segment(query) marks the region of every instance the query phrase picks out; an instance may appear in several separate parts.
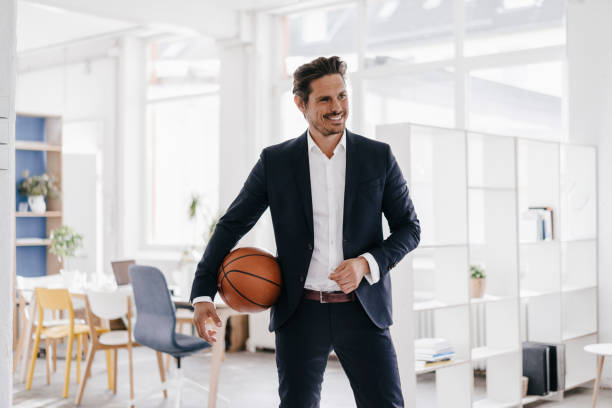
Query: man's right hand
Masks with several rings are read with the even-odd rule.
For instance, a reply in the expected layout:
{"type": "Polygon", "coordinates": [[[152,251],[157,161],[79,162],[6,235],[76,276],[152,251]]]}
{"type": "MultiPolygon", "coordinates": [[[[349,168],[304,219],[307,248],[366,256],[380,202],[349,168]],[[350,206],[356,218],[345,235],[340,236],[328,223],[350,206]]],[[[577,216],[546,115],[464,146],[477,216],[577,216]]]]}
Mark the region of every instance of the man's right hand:
{"type": "Polygon", "coordinates": [[[218,315],[217,315],[214,303],[205,301],[201,302],[195,303],[194,308],[194,324],[199,336],[200,337],[209,343],[217,342],[214,336],[217,331],[207,329],[206,324],[209,318],[215,323],[217,327],[221,327],[222,323],[218,315]]]}

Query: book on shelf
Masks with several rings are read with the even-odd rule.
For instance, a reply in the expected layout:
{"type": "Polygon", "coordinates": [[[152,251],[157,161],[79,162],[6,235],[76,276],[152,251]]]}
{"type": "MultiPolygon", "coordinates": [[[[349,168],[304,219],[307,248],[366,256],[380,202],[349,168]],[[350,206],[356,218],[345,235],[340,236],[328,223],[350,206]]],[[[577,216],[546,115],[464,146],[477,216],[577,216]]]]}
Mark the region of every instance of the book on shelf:
{"type": "Polygon", "coordinates": [[[432,362],[441,361],[453,357],[455,353],[452,346],[448,340],[441,338],[421,338],[415,340],[415,359],[419,361],[432,362]]]}
{"type": "Polygon", "coordinates": [[[453,362],[452,358],[447,358],[442,360],[433,362],[429,362],[420,360],[415,361],[415,369],[420,370],[418,369],[423,369],[437,367],[449,364],[453,362]]]}
{"type": "Polygon", "coordinates": [[[523,376],[528,377],[528,386],[527,395],[544,395],[548,394],[551,388],[550,379],[551,375],[550,370],[550,348],[544,345],[524,343],[522,356],[523,364],[523,376]]]}
{"type": "Polygon", "coordinates": [[[565,389],[565,344],[556,344],[536,342],[523,342],[523,348],[536,347],[544,347],[548,348],[549,360],[549,368],[548,370],[550,375],[549,384],[550,391],[560,391],[565,389]]]}
{"type": "Polygon", "coordinates": [[[521,216],[520,224],[521,240],[523,242],[550,241],[554,239],[553,216],[553,210],[549,207],[537,207],[529,207],[521,216]]]}

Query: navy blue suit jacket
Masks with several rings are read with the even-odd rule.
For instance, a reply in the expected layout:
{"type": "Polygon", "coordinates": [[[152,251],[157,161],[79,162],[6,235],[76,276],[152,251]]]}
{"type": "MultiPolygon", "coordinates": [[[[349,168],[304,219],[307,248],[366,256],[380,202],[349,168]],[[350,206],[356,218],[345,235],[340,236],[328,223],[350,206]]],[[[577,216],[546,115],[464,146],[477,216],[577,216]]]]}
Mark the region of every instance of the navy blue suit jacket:
{"type": "MultiPolygon", "coordinates": [[[[217,291],[217,273],[223,259],[236,244],[254,225],[269,205],[271,214],[277,248],[277,259],[281,267],[283,283],[279,301],[272,306],[269,330],[273,331],[280,327],[295,311],[301,299],[314,245],[312,200],[310,185],[321,180],[310,180],[307,137],[305,132],[299,137],[264,149],[237,197],[217,225],[197,268],[192,288],[191,299],[200,296],[214,297],[217,291]]],[[[406,254],[417,247],[420,237],[420,226],[402,173],[388,145],[347,131],[346,140],[346,170],[343,225],[343,249],[344,259],[354,258],[366,252],[371,253],[379,265],[381,279],[372,286],[364,278],[356,290],[357,297],[375,325],[383,329],[392,324],[391,283],[389,272],[406,254]],[[382,219],[381,213],[385,215],[391,231],[390,236],[383,240],[382,219]]]]}

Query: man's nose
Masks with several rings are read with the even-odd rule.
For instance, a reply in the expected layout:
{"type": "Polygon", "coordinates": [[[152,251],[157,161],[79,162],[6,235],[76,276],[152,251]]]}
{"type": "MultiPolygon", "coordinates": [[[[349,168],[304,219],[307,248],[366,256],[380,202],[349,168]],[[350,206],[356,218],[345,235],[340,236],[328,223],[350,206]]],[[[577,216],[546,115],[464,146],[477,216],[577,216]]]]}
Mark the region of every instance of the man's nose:
{"type": "Polygon", "coordinates": [[[338,100],[334,100],[332,104],[332,111],[335,113],[339,113],[342,109],[342,107],[339,101],[338,100]]]}

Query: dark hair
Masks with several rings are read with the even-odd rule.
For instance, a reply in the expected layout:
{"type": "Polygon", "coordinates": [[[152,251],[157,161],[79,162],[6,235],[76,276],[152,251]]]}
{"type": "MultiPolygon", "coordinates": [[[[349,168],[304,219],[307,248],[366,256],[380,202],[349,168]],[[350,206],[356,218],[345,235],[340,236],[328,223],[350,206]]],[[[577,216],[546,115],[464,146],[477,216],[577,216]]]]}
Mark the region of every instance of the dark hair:
{"type": "Polygon", "coordinates": [[[337,56],[333,56],[329,58],[320,57],[308,63],[304,64],[297,68],[293,75],[293,94],[298,96],[306,103],[308,102],[308,98],[312,90],[310,86],[311,82],[317,79],[327,75],[337,74],[341,75],[343,80],[347,69],[346,63],[337,56]]]}

